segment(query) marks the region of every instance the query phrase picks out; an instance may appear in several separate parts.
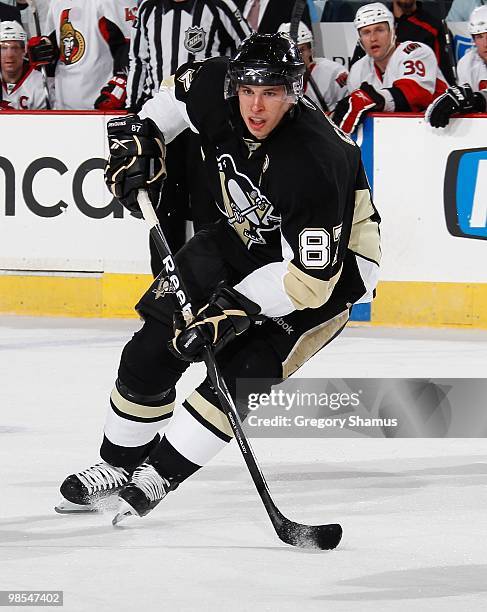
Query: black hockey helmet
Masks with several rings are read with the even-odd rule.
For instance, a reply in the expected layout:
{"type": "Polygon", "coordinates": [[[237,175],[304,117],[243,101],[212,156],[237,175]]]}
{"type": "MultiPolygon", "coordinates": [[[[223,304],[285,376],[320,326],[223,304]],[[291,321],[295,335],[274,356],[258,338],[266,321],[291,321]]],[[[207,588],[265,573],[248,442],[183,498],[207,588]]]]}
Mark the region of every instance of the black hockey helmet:
{"type": "Polygon", "coordinates": [[[244,40],[229,64],[225,94],[226,98],[236,95],[239,85],[252,85],[256,86],[271,85],[285,85],[287,94],[296,100],[303,95],[303,76],[305,72],[305,65],[297,45],[288,34],[280,33],[266,34],[254,33],[244,40]]]}

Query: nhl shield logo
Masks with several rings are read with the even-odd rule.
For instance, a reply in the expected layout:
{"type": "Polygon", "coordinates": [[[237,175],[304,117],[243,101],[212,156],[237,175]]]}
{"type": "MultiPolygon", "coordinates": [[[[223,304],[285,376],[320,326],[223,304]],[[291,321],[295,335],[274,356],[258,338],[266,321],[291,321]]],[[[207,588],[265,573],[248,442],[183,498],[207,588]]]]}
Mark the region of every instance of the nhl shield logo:
{"type": "Polygon", "coordinates": [[[185,32],[184,46],[190,53],[197,53],[203,51],[205,47],[206,39],[206,33],[204,29],[200,27],[194,26],[189,28],[185,32]]]}

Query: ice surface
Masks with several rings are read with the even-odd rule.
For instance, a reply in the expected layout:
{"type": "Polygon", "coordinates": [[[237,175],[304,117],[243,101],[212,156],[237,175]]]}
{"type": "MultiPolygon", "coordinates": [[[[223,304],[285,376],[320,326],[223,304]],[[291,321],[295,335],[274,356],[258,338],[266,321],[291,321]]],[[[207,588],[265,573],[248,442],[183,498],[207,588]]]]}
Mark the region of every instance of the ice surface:
{"type": "MultiPolygon", "coordinates": [[[[65,516],[53,512],[63,477],[96,461],[107,399],[112,386],[121,349],[138,322],[4,317],[0,319],[0,492],[0,590],[43,589],[64,590],[65,611],[251,611],[329,610],[335,612],[374,611],[478,611],[487,609],[487,445],[485,439],[253,439],[253,444],[277,503],[287,517],[307,523],[340,522],[345,530],[343,540],[336,552],[306,551],[285,546],[276,538],[235,444],[230,445],[208,466],[173,493],[148,518],[128,520],[116,530],[110,523],[113,513],[65,516]]],[[[485,377],[487,358],[487,333],[475,331],[350,329],[304,367],[299,376],[356,377],[485,377]]],[[[177,390],[181,399],[204,374],[201,367],[193,367],[177,390]]]]}

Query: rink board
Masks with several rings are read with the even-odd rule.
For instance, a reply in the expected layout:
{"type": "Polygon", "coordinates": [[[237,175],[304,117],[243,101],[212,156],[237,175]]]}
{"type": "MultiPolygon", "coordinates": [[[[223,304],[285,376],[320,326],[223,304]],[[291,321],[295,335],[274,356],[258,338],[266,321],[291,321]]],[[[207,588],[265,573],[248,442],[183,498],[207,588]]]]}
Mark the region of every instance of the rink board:
{"type": "MultiPolygon", "coordinates": [[[[150,282],[146,225],[128,215],[109,195],[103,183],[103,164],[106,157],[105,114],[13,114],[1,113],[0,128],[0,312],[29,315],[62,315],[96,317],[136,317],[133,306],[150,282]]],[[[486,213],[487,209],[487,121],[483,118],[455,119],[448,131],[434,131],[418,116],[403,117],[379,115],[369,121],[359,139],[377,207],[382,217],[383,255],[381,279],[375,303],[355,309],[354,320],[381,325],[414,325],[487,327],[486,213]]]]}

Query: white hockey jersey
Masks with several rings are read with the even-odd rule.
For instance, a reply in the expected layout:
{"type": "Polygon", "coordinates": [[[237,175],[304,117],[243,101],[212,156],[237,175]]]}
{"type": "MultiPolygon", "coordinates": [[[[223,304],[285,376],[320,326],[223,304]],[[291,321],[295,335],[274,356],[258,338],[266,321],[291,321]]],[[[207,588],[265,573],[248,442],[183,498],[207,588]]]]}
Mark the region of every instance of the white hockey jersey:
{"type": "Polygon", "coordinates": [[[407,41],[398,44],[388,63],[384,74],[380,73],[372,58],[367,55],[356,62],[351,68],[347,84],[350,92],[360,88],[361,84],[365,81],[371,85],[386,98],[385,112],[404,111],[418,112],[424,110],[435,98],[446,90],[447,82],[440,70],[434,53],[427,45],[417,42],[407,41]],[[395,95],[395,91],[387,91],[388,88],[397,88],[399,95],[395,95]],[[408,103],[403,105],[404,99],[408,103]]]}
{"type": "Polygon", "coordinates": [[[44,88],[41,73],[31,67],[27,67],[20,81],[16,84],[7,84],[0,80],[2,89],[0,96],[0,110],[35,110],[46,109],[46,104],[44,88]]]}
{"type": "Polygon", "coordinates": [[[137,0],[52,0],[47,19],[47,33],[55,32],[56,39],[60,52],[60,58],[57,64],[55,76],[56,99],[55,108],[71,110],[93,109],[102,87],[109,81],[114,71],[114,62],[109,45],[109,39],[116,27],[129,43],[131,23],[135,18],[137,0]]]}
{"type": "Polygon", "coordinates": [[[457,66],[458,82],[461,85],[468,83],[474,91],[478,91],[487,89],[487,66],[486,64],[479,55],[476,48],[472,48],[460,59],[457,66]]]}
{"type": "MultiPolygon", "coordinates": [[[[347,87],[347,81],[348,73],[343,65],[325,58],[315,58],[311,68],[311,75],[329,110],[332,111],[338,102],[349,93],[347,87]]],[[[312,85],[308,82],[305,88],[305,94],[320,108],[319,102],[312,85]]]]}

